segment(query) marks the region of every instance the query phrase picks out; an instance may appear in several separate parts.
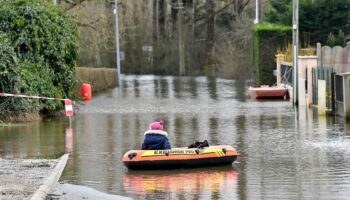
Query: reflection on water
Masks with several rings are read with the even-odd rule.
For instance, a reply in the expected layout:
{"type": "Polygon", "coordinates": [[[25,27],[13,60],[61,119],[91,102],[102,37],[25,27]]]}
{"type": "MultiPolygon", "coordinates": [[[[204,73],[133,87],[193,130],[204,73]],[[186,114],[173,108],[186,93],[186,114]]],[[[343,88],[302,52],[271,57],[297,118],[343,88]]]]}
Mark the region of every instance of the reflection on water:
{"type": "Polygon", "coordinates": [[[0,127],[0,158],[14,159],[21,158],[57,158],[64,153],[65,145],[64,131],[67,124],[66,124],[65,120],[57,120],[53,123],[48,121],[27,123],[19,124],[14,126],[0,127]]]}
{"type": "Polygon", "coordinates": [[[73,151],[73,129],[71,128],[66,128],[65,141],[65,143],[66,153],[71,154],[73,151]]]}
{"type": "Polygon", "coordinates": [[[237,199],[237,172],[230,165],[225,167],[219,167],[204,169],[206,168],[194,169],[189,169],[177,171],[132,171],[126,172],[123,176],[123,187],[127,195],[135,199],[211,199],[217,199],[224,196],[221,194],[226,194],[225,198],[233,199],[237,199]]]}
{"type": "Polygon", "coordinates": [[[138,199],[308,199],[347,199],[350,195],[350,126],[343,118],[318,116],[305,109],[295,110],[289,101],[253,101],[248,98],[246,80],[227,80],[218,78],[157,76],[125,76],[120,89],[116,88],[95,96],[93,100],[77,110],[70,129],[66,118],[38,123],[24,124],[20,126],[0,128],[0,154],[1,158],[56,157],[66,152],[72,153],[61,180],[65,182],[93,187],[104,192],[128,196],[138,199]],[[187,146],[195,141],[208,140],[210,144],[228,144],[236,147],[240,154],[233,168],[214,167],[189,170],[153,171],[149,172],[139,171],[128,171],[121,162],[122,154],[131,149],[139,149],[143,140],[143,133],[148,127],[149,123],[158,119],[164,119],[165,128],[169,135],[169,141],[173,147],[187,146]]]}

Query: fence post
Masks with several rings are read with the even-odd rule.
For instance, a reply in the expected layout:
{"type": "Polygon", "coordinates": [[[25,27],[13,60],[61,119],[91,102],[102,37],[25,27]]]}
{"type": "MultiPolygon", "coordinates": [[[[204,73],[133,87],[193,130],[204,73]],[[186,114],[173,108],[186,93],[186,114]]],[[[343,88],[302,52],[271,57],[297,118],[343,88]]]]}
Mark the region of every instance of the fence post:
{"type": "Polygon", "coordinates": [[[344,115],[346,119],[350,118],[350,90],[349,92],[350,84],[350,73],[346,73],[344,74],[343,75],[343,94],[344,110],[344,115]]]}
{"type": "Polygon", "coordinates": [[[318,62],[318,66],[321,66],[322,68],[322,48],[321,43],[317,43],[317,47],[316,54],[318,58],[317,57],[318,61],[316,62],[318,62]]]}
{"type": "Polygon", "coordinates": [[[331,69],[327,68],[329,69],[326,69],[326,78],[325,76],[326,82],[326,101],[327,109],[331,108],[332,105],[330,104],[332,104],[331,99],[331,69]]]}
{"type": "Polygon", "coordinates": [[[315,68],[312,68],[312,80],[311,78],[312,84],[312,95],[313,105],[317,104],[317,84],[316,86],[317,81],[316,72],[317,72],[315,68]]]}
{"type": "Polygon", "coordinates": [[[326,81],[324,80],[318,80],[318,111],[319,115],[324,115],[326,110],[326,81]]]}
{"type": "Polygon", "coordinates": [[[276,57],[276,66],[277,64],[276,69],[277,70],[276,83],[277,85],[281,84],[281,65],[284,60],[285,56],[284,54],[277,54],[276,57]]]}
{"type": "Polygon", "coordinates": [[[334,83],[335,79],[335,72],[332,72],[331,75],[331,100],[332,114],[334,115],[336,113],[335,110],[335,81],[334,83]]]}

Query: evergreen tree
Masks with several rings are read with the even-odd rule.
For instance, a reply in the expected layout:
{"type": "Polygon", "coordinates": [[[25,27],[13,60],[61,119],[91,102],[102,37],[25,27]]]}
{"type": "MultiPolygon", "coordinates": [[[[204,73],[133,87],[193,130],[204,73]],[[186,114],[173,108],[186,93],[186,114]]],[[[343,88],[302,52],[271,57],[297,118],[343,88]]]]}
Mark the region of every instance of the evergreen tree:
{"type": "Polygon", "coordinates": [[[266,15],[266,20],[271,23],[279,24],[284,25],[292,25],[292,0],[270,0],[270,9],[266,15]]]}
{"type": "MultiPolygon", "coordinates": [[[[338,32],[341,31],[346,35],[350,33],[350,26],[349,22],[350,12],[350,0],[300,0],[299,5],[299,19],[300,37],[303,45],[310,43],[312,44],[318,42],[325,43],[328,39],[329,34],[338,35],[338,32]]],[[[292,25],[292,0],[270,0],[271,8],[267,15],[266,19],[268,22],[286,25],[292,25]]]]}

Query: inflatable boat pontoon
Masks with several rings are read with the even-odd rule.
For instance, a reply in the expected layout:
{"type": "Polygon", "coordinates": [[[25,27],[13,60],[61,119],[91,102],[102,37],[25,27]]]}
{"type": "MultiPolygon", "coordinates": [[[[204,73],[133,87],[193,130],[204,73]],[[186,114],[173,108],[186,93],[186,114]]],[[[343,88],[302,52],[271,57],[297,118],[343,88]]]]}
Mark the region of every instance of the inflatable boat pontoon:
{"type": "Polygon", "coordinates": [[[196,148],[176,148],[168,150],[131,150],[125,153],[122,160],[125,166],[129,169],[158,169],[181,168],[186,168],[206,166],[221,165],[225,165],[232,164],[236,159],[238,155],[236,149],[228,145],[221,145],[217,146],[211,146],[200,149],[196,148]]]}

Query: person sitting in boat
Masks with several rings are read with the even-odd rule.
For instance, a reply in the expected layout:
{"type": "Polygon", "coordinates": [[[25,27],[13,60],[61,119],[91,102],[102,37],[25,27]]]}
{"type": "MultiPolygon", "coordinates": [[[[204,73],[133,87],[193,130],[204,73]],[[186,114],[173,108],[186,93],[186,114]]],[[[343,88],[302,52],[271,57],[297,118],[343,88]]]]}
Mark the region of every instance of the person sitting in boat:
{"type": "Polygon", "coordinates": [[[152,122],[149,126],[149,130],[147,130],[144,134],[145,138],[141,149],[144,150],[164,150],[171,149],[171,147],[167,137],[167,132],[163,131],[163,121],[154,121],[156,122],[152,122]]]}

